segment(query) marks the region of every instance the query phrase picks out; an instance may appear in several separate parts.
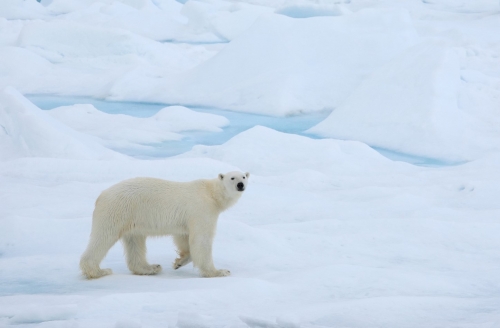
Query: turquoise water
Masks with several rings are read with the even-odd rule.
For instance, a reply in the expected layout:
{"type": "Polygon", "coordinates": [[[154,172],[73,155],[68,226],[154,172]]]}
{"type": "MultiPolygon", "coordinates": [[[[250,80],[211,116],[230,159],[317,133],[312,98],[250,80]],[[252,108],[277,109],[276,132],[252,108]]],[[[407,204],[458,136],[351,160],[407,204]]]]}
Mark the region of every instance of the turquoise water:
{"type": "MultiPolygon", "coordinates": [[[[303,133],[329,116],[330,111],[286,117],[276,117],[238,112],[211,108],[191,107],[192,110],[224,116],[230,121],[230,125],[224,128],[222,132],[187,131],[180,133],[186,137],[178,141],[170,141],[151,145],[145,149],[114,149],[125,154],[139,158],[162,158],[177,155],[189,151],[195,145],[220,145],[241,132],[258,125],[265,126],[281,132],[297,134],[319,139],[319,137],[303,133]]],[[[98,109],[109,114],[124,114],[137,117],[149,117],[155,114],[161,109],[170,105],[167,104],[134,102],[118,102],[101,100],[84,97],[72,97],[37,95],[31,95],[26,97],[41,109],[49,110],[57,107],[78,104],[91,104],[98,109]]],[[[462,164],[460,163],[448,162],[437,159],[416,156],[376,147],[371,147],[382,155],[392,160],[406,162],[416,165],[437,167],[462,164]]]]}
{"type": "Polygon", "coordinates": [[[462,161],[458,162],[448,161],[440,159],[425,157],[408,154],[403,153],[391,150],[378,147],[371,146],[371,148],[375,150],[385,157],[395,161],[407,162],[408,163],[419,166],[432,167],[436,167],[451,166],[460,165],[466,163],[462,161]]]}
{"type": "MultiPolygon", "coordinates": [[[[115,149],[121,152],[134,157],[143,158],[163,158],[183,153],[190,150],[195,145],[220,145],[241,132],[258,125],[265,126],[283,132],[304,135],[304,131],[315,125],[327,117],[330,112],[326,112],[286,117],[276,117],[209,108],[190,108],[192,110],[224,116],[230,121],[230,125],[224,128],[222,132],[187,131],[180,133],[186,137],[179,141],[170,141],[152,145],[147,150],[115,149]]],[[[91,104],[98,109],[109,114],[124,114],[142,118],[149,117],[155,114],[161,109],[170,105],[164,104],[129,102],[114,102],[81,97],[42,96],[32,95],[26,97],[40,108],[45,110],[49,110],[57,107],[78,104],[91,104]]]]}

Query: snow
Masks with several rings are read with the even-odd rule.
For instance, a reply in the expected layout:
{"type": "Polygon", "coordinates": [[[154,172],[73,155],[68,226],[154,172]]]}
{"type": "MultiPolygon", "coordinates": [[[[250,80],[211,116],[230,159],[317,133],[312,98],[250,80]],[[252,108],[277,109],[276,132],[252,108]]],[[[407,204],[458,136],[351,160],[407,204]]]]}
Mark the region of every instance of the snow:
{"type": "Polygon", "coordinates": [[[201,1],[149,0],[7,0],[0,8],[0,327],[176,327],[274,327],[278,328],[363,327],[496,327],[500,325],[500,209],[498,198],[500,191],[500,25],[498,0],[358,0],[354,1],[295,0],[201,1]],[[148,176],[178,181],[217,177],[218,173],[235,170],[250,171],[250,183],[239,203],[220,216],[213,250],[216,267],[231,269],[231,277],[205,279],[190,265],[174,271],[169,267],[177,255],[170,237],[148,239],[148,260],[163,265],[163,272],[155,276],[135,276],[128,272],[120,243],[111,249],[102,265],[113,269],[113,275],[90,281],[82,279],[77,265],[88,240],[94,203],[101,191],[126,178],[148,176]],[[190,138],[194,135],[207,137],[195,140],[193,148],[175,156],[131,158],[129,149],[159,149],[190,138]],[[55,99],[62,94],[76,101],[66,106],[44,111],[29,100],[55,99]],[[431,162],[433,166],[414,165],[408,158],[431,162]],[[315,117],[295,114],[314,113],[315,117]]]}
{"type": "Polygon", "coordinates": [[[0,16],[0,27],[2,31],[0,35],[0,46],[14,45],[21,30],[23,26],[22,22],[18,20],[8,20],[0,16]]]}
{"type": "Polygon", "coordinates": [[[411,24],[408,14],[398,10],[365,10],[355,14],[335,18],[316,17],[311,19],[295,19],[280,15],[265,15],[243,34],[230,43],[216,55],[193,69],[186,72],[167,89],[161,88],[160,94],[154,90],[149,91],[153,99],[170,103],[215,107],[264,114],[271,114],[279,116],[334,108],[344,100],[349,91],[376,67],[384,63],[417,41],[417,36],[411,24]],[[214,80],[215,74],[219,78],[214,80]]]}
{"type": "Polygon", "coordinates": [[[337,16],[350,12],[343,8],[344,7],[340,7],[335,3],[342,3],[342,0],[338,1],[317,1],[315,2],[299,0],[287,0],[282,7],[278,8],[275,12],[280,14],[294,18],[306,18],[320,16],[337,16]]]}
{"type": "MultiPolygon", "coordinates": [[[[148,1],[126,2],[121,2],[115,1],[108,4],[97,2],[86,8],[82,5],[82,10],[67,13],[64,19],[106,28],[116,28],[128,30],[137,34],[157,41],[170,40],[174,39],[183,33],[182,17],[179,12],[181,8],[180,3],[175,6],[175,2],[170,2],[165,11],[148,1]]],[[[54,5],[55,4],[51,4],[51,9],[54,5]]],[[[59,11],[64,11],[60,8],[59,11]]]]}
{"type": "MultiPolygon", "coordinates": [[[[231,268],[233,275],[226,279],[202,279],[191,267],[175,271],[167,269],[176,254],[169,240],[157,239],[149,241],[149,259],[164,264],[165,272],[156,277],[142,277],[130,275],[125,265],[120,245],[115,245],[103,264],[114,268],[115,275],[91,282],[78,277],[78,256],[84,247],[90,226],[90,216],[95,198],[102,189],[121,179],[142,174],[180,180],[211,176],[235,168],[223,162],[194,157],[149,161],[85,161],[25,158],[2,163],[2,193],[9,195],[7,205],[2,208],[8,230],[2,230],[2,276],[4,295],[1,299],[4,324],[13,324],[21,311],[34,320],[76,321],[81,326],[110,326],[132,322],[148,326],[203,324],[209,327],[229,324],[243,327],[245,322],[252,326],[265,322],[279,327],[277,322],[299,322],[300,326],[331,326],[345,324],[361,326],[403,324],[411,317],[414,328],[431,322],[443,325],[466,318],[470,324],[480,326],[497,317],[498,299],[495,291],[498,287],[498,206],[494,196],[498,193],[498,158],[480,161],[458,167],[436,169],[420,168],[379,158],[367,169],[354,172],[347,166],[329,174],[312,169],[310,175],[299,167],[292,175],[286,170],[268,176],[258,172],[252,175],[250,187],[239,205],[221,216],[214,252],[217,265],[231,268]],[[38,308],[37,312],[24,310],[27,305],[38,308]],[[368,314],[360,318],[360,310],[368,314]]],[[[324,140],[296,141],[297,136],[289,135],[289,141],[298,153],[304,153],[320,163],[330,163],[320,154],[308,150],[324,140]]],[[[368,158],[377,156],[353,142],[340,153],[347,163],[360,163],[356,153],[369,153],[368,158]]],[[[240,143],[233,141],[223,146],[228,151],[238,149],[240,143]]],[[[273,160],[256,156],[255,162],[263,166],[273,160]]],[[[281,147],[278,139],[274,149],[281,147]]]]}
{"type": "Polygon", "coordinates": [[[100,158],[104,159],[121,158],[122,156],[102,146],[91,137],[77,132],[60,123],[35,106],[13,88],[6,88],[0,94],[0,118],[2,153],[2,159],[8,159],[27,156],[32,157],[49,157],[66,158],[87,159],[100,158]]]}
{"type": "Polygon", "coordinates": [[[39,85],[39,81],[33,81],[32,76],[47,76],[48,83],[53,78],[57,79],[59,70],[47,60],[37,55],[32,52],[22,48],[13,46],[5,46],[0,48],[0,59],[3,64],[0,68],[0,87],[4,88],[11,85],[23,85],[23,88],[16,88],[22,91],[39,85]],[[21,61],[22,65],[19,64],[21,61]]]}
{"type": "MultiPolygon", "coordinates": [[[[330,116],[308,131],[322,136],[361,141],[370,145],[415,155],[459,162],[476,158],[478,151],[498,146],[498,141],[481,138],[481,130],[486,130],[477,120],[459,109],[457,99],[460,80],[460,64],[458,54],[447,46],[439,43],[432,42],[419,45],[377,70],[358,87],[354,90],[346,101],[332,112],[330,116]]],[[[478,76],[465,71],[465,75],[473,76],[470,80],[478,76]]]]}
{"type": "MultiPolygon", "coordinates": [[[[89,9],[82,9],[81,12],[55,16],[63,18],[48,20],[31,20],[23,22],[21,28],[13,23],[4,23],[8,28],[9,33],[1,38],[15,50],[3,46],[0,50],[0,55],[4,61],[2,71],[6,71],[0,78],[0,87],[13,86],[24,93],[50,93],[102,97],[112,97],[115,92],[127,93],[131,83],[140,80],[146,86],[156,83],[166,77],[193,67],[214,54],[212,50],[196,45],[187,47],[182,44],[162,43],[136,33],[138,28],[132,22],[129,30],[121,28],[117,20],[112,24],[106,24],[102,11],[109,14],[113,14],[113,8],[101,8],[103,4],[95,4],[89,9]],[[95,17],[89,21],[87,16],[95,13],[95,17]],[[17,57],[18,52],[24,57],[17,57]],[[26,72],[36,72],[30,75],[26,72]]],[[[124,9],[119,6],[119,17],[123,16],[124,9]]],[[[163,26],[154,26],[169,31],[173,29],[163,26]]],[[[168,21],[168,16],[162,18],[168,21]]],[[[139,17],[135,13],[128,13],[139,17]]]]}
{"type": "Polygon", "coordinates": [[[48,14],[46,8],[39,3],[34,1],[12,0],[4,0],[3,4],[0,8],[0,17],[5,18],[10,20],[23,19],[33,19],[42,18],[48,14]]]}
{"type": "Polygon", "coordinates": [[[431,6],[431,8],[435,8],[441,10],[468,13],[491,11],[499,10],[498,9],[499,4],[497,0],[480,0],[471,2],[464,0],[425,0],[424,3],[431,6]]]}
{"type": "Polygon", "coordinates": [[[196,34],[205,36],[205,42],[211,42],[216,43],[227,42],[250,27],[261,14],[266,13],[271,13],[273,9],[260,6],[255,6],[248,4],[224,2],[213,2],[187,1],[180,12],[186,16],[189,22],[188,27],[196,34]]]}
{"type": "Polygon", "coordinates": [[[83,24],[67,21],[41,22],[36,21],[25,25],[21,33],[18,41],[20,46],[38,53],[52,62],[59,62],[67,57],[83,57],[88,58],[104,56],[120,56],[135,55],[139,57],[146,57],[155,63],[167,64],[168,60],[159,55],[165,47],[158,43],[131,33],[117,29],[96,27],[92,25],[83,24]]]}
{"type": "Polygon", "coordinates": [[[179,106],[165,107],[150,118],[139,118],[121,114],[112,115],[100,111],[90,104],[82,104],[70,106],[62,106],[49,111],[48,114],[76,130],[98,137],[102,140],[103,145],[113,149],[125,149],[142,145],[155,144],[170,140],[182,140],[183,135],[175,132],[198,130],[196,131],[222,132],[221,127],[227,126],[229,122],[226,118],[218,115],[196,112],[185,107],[179,106]]]}
{"type": "Polygon", "coordinates": [[[185,153],[180,157],[209,157],[239,167],[244,167],[258,175],[271,176],[276,175],[293,174],[298,171],[305,170],[317,173],[332,173],[337,171],[355,170],[359,169],[364,171],[368,168],[363,165],[363,161],[368,161],[370,166],[386,163],[388,160],[369,147],[362,143],[328,139],[316,140],[301,136],[282,133],[266,127],[257,126],[239,134],[222,145],[218,146],[206,146],[200,145],[193,147],[192,151],[185,153]],[[290,152],[282,152],[291,144],[300,151],[290,152]]]}

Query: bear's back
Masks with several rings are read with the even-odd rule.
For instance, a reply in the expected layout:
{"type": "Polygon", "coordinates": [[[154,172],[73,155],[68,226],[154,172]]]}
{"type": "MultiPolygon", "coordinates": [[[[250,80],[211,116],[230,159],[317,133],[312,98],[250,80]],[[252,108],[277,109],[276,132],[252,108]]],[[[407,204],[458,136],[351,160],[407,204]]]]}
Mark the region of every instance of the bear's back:
{"type": "Polygon", "coordinates": [[[139,177],[122,181],[103,191],[96,202],[101,202],[112,203],[116,206],[127,206],[133,211],[138,207],[153,207],[157,210],[163,210],[168,211],[182,209],[184,210],[202,208],[207,211],[216,206],[214,201],[213,184],[217,182],[213,180],[197,180],[186,182],[179,182],[147,177],[139,177]]]}
{"type": "Polygon", "coordinates": [[[122,181],[103,191],[97,200],[94,216],[103,218],[98,220],[113,220],[121,222],[128,227],[133,226],[135,230],[140,230],[147,235],[159,235],[183,232],[189,220],[196,220],[207,215],[219,215],[208,188],[212,180],[198,180],[187,182],[179,182],[147,177],[140,177],[122,181]],[[112,217],[108,213],[113,213],[112,217]]]}

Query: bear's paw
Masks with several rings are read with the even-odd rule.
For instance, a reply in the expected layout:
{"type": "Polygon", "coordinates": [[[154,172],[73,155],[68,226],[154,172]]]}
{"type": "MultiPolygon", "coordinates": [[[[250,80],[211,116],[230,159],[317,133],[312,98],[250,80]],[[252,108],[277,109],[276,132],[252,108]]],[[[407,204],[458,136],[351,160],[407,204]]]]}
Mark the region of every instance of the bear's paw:
{"type": "Polygon", "coordinates": [[[162,269],[161,265],[157,264],[153,264],[151,265],[145,266],[134,270],[133,273],[137,275],[153,275],[157,274],[162,271],[162,269]]]}
{"type": "Polygon", "coordinates": [[[209,272],[203,272],[201,276],[209,278],[214,277],[223,277],[228,276],[230,275],[230,271],[225,269],[219,269],[221,270],[217,270],[209,272]]]}

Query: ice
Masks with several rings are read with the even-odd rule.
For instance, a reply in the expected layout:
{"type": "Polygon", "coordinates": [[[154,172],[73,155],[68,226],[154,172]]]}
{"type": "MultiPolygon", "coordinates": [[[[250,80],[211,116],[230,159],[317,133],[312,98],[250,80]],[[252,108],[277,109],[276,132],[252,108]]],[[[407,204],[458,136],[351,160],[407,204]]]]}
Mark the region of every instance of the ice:
{"type": "Polygon", "coordinates": [[[59,320],[65,320],[72,319],[75,315],[77,310],[76,306],[41,306],[34,305],[30,306],[26,306],[23,310],[16,313],[10,318],[9,323],[13,325],[42,323],[43,322],[59,320]]]}
{"type": "Polygon", "coordinates": [[[287,0],[283,6],[279,8],[274,12],[280,14],[294,18],[305,18],[321,16],[338,16],[347,12],[343,7],[339,7],[336,3],[341,3],[344,1],[316,1],[316,2],[304,0],[287,0]]]}
{"type": "MultiPolygon", "coordinates": [[[[185,33],[183,25],[185,18],[180,15],[181,4],[177,4],[176,8],[172,5],[176,3],[171,0],[171,5],[164,10],[149,1],[123,2],[115,1],[113,2],[109,1],[109,5],[101,2],[96,2],[87,8],[84,7],[80,10],[69,13],[63,17],[67,21],[75,21],[96,26],[107,28],[117,28],[129,31],[148,38],[159,41],[170,40],[178,38],[181,34],[185,33]]],[[[55,4],[52,4],[47,8],[51,9],[55,4]]]]}
{"type": "Polygon", "coordinates": [[[461,71],[461,77],[462,81],[458,101],[460,108],[472,115],[480,119],[484,124],[488,126],[488,130],[497,130],[493,127],[498,124],[498,116],[494,113],[497,113],[500,107],[498,100],[500,96],[500,62],[498,59],[497,52],[484,46],[466,47],[462,59],[464,63],[464,67],[461,71]]]}
{"type": "Polygon", "coordinates": [[[500,3],[496,0],[479,0],[475,1],[457,0],[424,0],[423,3],[434,9],[457,12],[465,13],[488,12],[493,12],[499,9],[500,3]]]}
{"type": "Polygon", "coordinates": [[[161,110],[151,118],[157,120],[155,121],[165,122],[169,129],[176,132],[194,130],[202,131],[221,132],[223,127],[229,125],[229,121],[225,117],[217,115],[197,112],[182,106],[170,106],[161,110]]]}
{"type": "Polygon", "coordinates": [[[326,327],[454,327],[490,328],[500,326],[500,221],[500,100],[499,0],[358,0],[354,1],[296,0],[40,0],[5,0],[0,8],[0,327],[118,327],[247,327],[311,328],[326,327]],[[148,261],[164,266],[160,275],[135,277],[128,270],[119,242],[109,252],[101,265],[112,268],[113,275],[89,281],[82,277],[77,263],[88,241],[95,201],[103,190],[124,179],[145,176],[181,181],[213,177],[232,170],[250,171],[250,183],[240,202],[220,216],[213,248],[215,267],[231,269],[231,277],[202,279],[192,264],[173,271],[170,265],[177,255],[170,237],[148,239],[148,261]],[[157,157],[125,156],[130,148],[155,149],[157,157]],[[187,143],[177,150],[171,136],[187,143]],[[304,131],[316,125],[316,136],[304,131]]]}
{"type": "Polygon", "coordinates": [[[16,20],[8,20],[0,16],[0,28],[2,32],[0,35],[0,46],[4,46],[15,45],[19,34],[23,26],[22,21],[16,20]]]}
{"type": "Polygon", "coordinates": [[[373,146],[425,157],[438,158],[450,161],[461,161],[473,159],[490,147],[497,147],[494,140],[487,142],[478,132],[485,129],[475,118],[468,115],[458,107],[458,89],[460,81],[460,62],[457,52],[443,45],[432,42],[416,46],[397,58],[377,70],[358,87],[340,107],[335,109],[329,117],[308,131],[320,135],[342,139],[357,140],[373,146]]]}
{"type": "Polygon", "coordinates": [[[218,1],[187,1],[180,12],[186,18],[188,22],[184,27],[183,35],[179,36],[173,40],[184,42],[194,42],[211,44],[224,43],[228,42],[247,30],[260,16],[271,13],[275,10],[264,5],[255,5],[238,1],[218,1]]]}
{"type": "Polygon", "coordinates": [[[36,1],[12,0],[3,0],[2,5],[0,8],[0,17],[11,20],[22,19],[31,19],[44,18],[48,13],[46,9],[42,5],[36,1]]]}
{"type": "Polygon", "coordinates": [[[195,146],[193,150],[180,156],[198,157],[203,156],[229,163],[238,167],[243,167],[259,175],[279,175],[290,174],[299,170],[310,170],[315,172],[330,173],[338,170],[365,169],[362,159],[368,161],[370,166],[386,164],[388,160],[364,144],[356,142],[327,139],[321,140],[311,139],[307,137],[278,132],[272,129],[261,126],[257,126],[239,134],[220,146],[195,146]],[[283,152],[282,150],[291,146],[301,151],[283,152]],[[249,152],[253,156],[248,156],[249,152]]]}
{"type": "Polygon", "coordinates": [[[177,323],[175,327],[180,328],[192,328],[196,327],[205,328],[211,327],[205,323],[210,319],[206,316],[202,316],[196,313],[194,313],[180,312],[179,315],[177,323]]]}
{"type": "Polygon", "coordinates": [[[101,146],[95,139],[76,132],[54,119],[31,103],[16,90],[12,88],[6,88],[0,94],[1,104],[0,121],[1,133],[0,140],[3,150],[1,155],[3,159],[29,156],[34,157],[49,157],[82,159],[103,158],[121,158],[121,155],[101,146]]]}
{"type": "MultiPolygon", "coordinates": [[[[431,321],[445,324],[467,316],[467,321],[473,325],[495,318],[498,299],[494,294],[499,267],[496,263],[498,244],[498,208],[495,196],[498,192],[498,158],[488,158],[462,166],[434,169],[413,167],[388,161],[358,142],[339,142],[345,145],[338,162],[328,161],[319,146],[323,141],[256,128],[220,147],[232,153],[260,133],[269,145],[259,153],[247,148],[248,160],[237,163],[240,169],[251,167],[250,159],[260,158],[261,167],[267,162],[270,167],[279,154],[290,162],[282,171],[265,174],[261,168],[252,174],[250,186],[238,205],[221,215],[214,251],[216,264],[230,268],[234,276],[226,279],[202,279],[189,267],[176,271],[167,270],[158,277],[133,276],[127,272],[120,244],[113,248],[103,264],[114,269],[115,275],[96,281],[86,281],[79,278],[78,259],[88,237],[93,203],[100,191],[115,182],[128,177],[144,175],[180,180],[214,176],[236,166],[204,157],[180,158],[152,161],[84,161],[25,158],[1,162],[2,182],[0,192],[9,196],[2,210],[5,229],[1,230],[1,259],[3,295],[14,294],[0,298],[1,308],[21,309],[28,302],[36,304],[47,303],[48,295],[52,293],[50,307],[73,306],[77,309],[75,319],[80,326],[112,326],[128,317],[143,326],[156,327],[183,325],[192,322],[209,326],[228,325],[244,327],[242,316],[252,323],[264,322],[282,326],[278,318],[288,318],[301,326],[329,326],[349,323],[361,326],[399,324],[412,317],[417,328],[431,321]],[[304,170],[295,153],[325,166],[304,170]],[[262,157],[265,151],[277,153],[271,158],[262,157]],[[366,168],[355,171],[350,167],[356,163],[366,168]],[[293,146],[293,153],[283,146],[284,142],[293,146]],[[360,310],[368,314],[360,318],[360,310]]],[[[167,265],[176,257],[171,242],[163,238],[148,241],[149,259],[167,265]]]]}
{"type": "MultiPolygon", "coordinates": [[[[17,89],[23,92],[30,89],[39,87],[39,81],[34,80],[30,77],[37,76],[47,76],[51,75],[57,78],[56,68],[47,60],[30,51],[22,48],[11,46],[5,46],[0,48],[0,60],[3,64],[0,68],[0,87],[2,89],[11,85],[18,85],[23,87],[17,89]]],[[[47,80],[51,79],[49,76],[47,80]]]]}
{"type": "MultiPolygon", "coordinates": [[[[207,108],[195,108],[191,112],[184,108],[184,112],[189,114],[184,117],[182,121],[174,117],[170,118],[175,124],[175,131],[179,132],[178,137],[169,140],[166,136],[174,124],[167,124],[161,125],[168,131],[158,130],[158,136],[166,141],[159,144],[141,145],[128,143],[128,148],[114,148],[131,156],[143,158],[148,157],[161,158],[161,157],[177,155],[191,150],[193,146],[198,144],[213,145],[221,144],[243,131],[247,130],[257,125],[263,125],[282,132],[299,134],[318,123],[326,117],[328,113],[316,113],[308,115],[285,117],[275,117],[207,108]],[[215,125],[205,124],[211,122],[211,116],[197,115],[202,113],[214,114],[220,117],[213,122],[221,125],[215,125]],[[230,121],[229,125],[223,123],[230,121]],[[218,127],[222,127],[222,132],[218,127]]],[[[29,95],[29,99],[40,108],[48,110],[63,106],[68,108],[67,114],[71,115],[72,104],[87,104],[92,105],[100,111],[113,115],[99,115],[100,119],[110,119],[100,124],[94,121],[88,123],[94,125],[101,124],[104,139],[113,139],[111,135],[117,136],[117,132],[109,130],[108,125],[117,128],[114,123],[114,114],[123,114],[138,118],[145,118],[154,116],[165,106],[161,104],[147,103],[123,102],[103,101],[85,97],[70,97],[34,95],[29,95]],[[110,138],[106,138],[107,132],[110,138]]],[[[135,122],[143,127],[147,121],[128,118],[127,122],[135,122]]],[[[169,112],[173,113],[172,109],[178,108],[182,110],[182,106],[169,106],[169,112]]],[[[156,123],[149,121],[151,128],[155,129],[156,123]]],[[[130,138],[136,133],[130,131],[130,138]]],[[[122,134],[120,138],[128,138],[122,134]]],[[[80,123],[76,122],[75,128],[80,123]]],[[[116,117],[124,117],[120,115],[116,117]]]]}
{"type": "Polygon", "coordinates": [[[35,21],[25,25],[18,42],[21,47],[31,49],[45,57],[53,62],[61,62],[64,58],[85,57],[113,56],[121,56],[134,55],[140,57],[146,57],[150,58],[152,62],[166,64],[168,63],[168,58],[163,58],[159,55],[162,51],[166,47],[159,43],[119,29],[103,28],[90,25],[66,21],[41,22],[35,21]]]}
{"type": "Polygon", "coordinates": [[[281,326],[274,323],[270,321],[261,319],[243,316],[240,316],[240,318],[248,327],[255,328],[280,328],[281,326]]]}
{"type": "Polygon", "coordinates": [[[180,140],[184,136],[176,132],[196,130],[198,131],[221,132],[221,128],[229,124],[228,120],[224,117],[212,114],[195,112],[185,107],[179,106],[165,107],[150,118],[141,118],[120,114],[108,114],[100,111],[90,104],[64,106],[53,109],[47,112],[53,117],[66,124],[74,129],[100,138],[105,146],[114,149],[134,148],[134,146],[156,144],[170,140],[180,140]]]}
{"type": "MultiPolygon", "coordinates": [[[[261,6],[257,6],[241,3],[232,3],[231,5],[226,7],[224,11],[220,10],[207,19],[212,29],[221,39],[229,41],[234,39],[238,36],[243,33],[248,29],[262,16],[273,12],[272,8],[261,6]]],[[[188,5],[194,4],[196,2],[189,2],[188,5]]]]}
{"type": "Polygon", "coordinates": [[[206,106],[279,116],[335,108],[346,98],[352,88],[376,67],[386,62],[416,42],[417,37],[407,12],[395,10],[364,10],[352,15],[331,18],[320,17],[308,19],[295,19],[280,15],[270,15],[262,17],[244,33],[235,39],[217,54],[192,70],[181,75],[180,80],[171,83],[167,89],[162,88],[155,92],[148,91],[153,99],[170,103],[206,106]]]}
{"type": "MultiPolygon", "coordinates": [[[[113,267],[115,274],[103,280],[87,281],[78,278],[78,257],[88,237],[93,202],[101,190],[116,181],[141,174],[179,180],[211,176],[235,167],[221,162],[195,157],[152,161],[104,161],[34,160],[27,158],[1,163],[2,193],[10,190],[7,205],[2,208],[7,229],[1,231],[2,273],[3,291],[18,295],[0,298],[1,308],[21,309],[25,303],[47,303],[47,293],[55,293],[49,307],[74,306],[78,324],[86,326],[115,325],[126,317],[143,326],[182,326],[192,322],[209,326],[228,325],[244,327],[244,322],[273,324],[282,327],[283,317],[300,326],[330,326],[346,322],[368,327],[373,322],[398,325],[413,317],[415,328],[431,321],[446,324],[467,315],[467,322],[481,326],[482,320],[494,320],[497,299],[492,293],[499,268],[496,264],[498,241],[496,237],[498,208],[494,199],[498,189],[496,169],[499,159],[491,158],[458,167],[435,169],[402,167],[387,160],[371,165],[372,160],[365,160],[368,169],[354,172],[346,166],[338,168],[338,173],[313,175],[297,167],[293,174],[285,170],[266,177],[259,172],[252,174],[251,185],[239,204],[221,216],[214,251],[217,264],[231,268],[233,276],[226,279],[201,279],[190,267],[175,271],[166,270],[158,277],[131,276],[126,269],[120,245],[116,245],[105,260],[105,265],[113,267]],[[482,309],[489,309],[485,319],[477,313],[482,309]],[[43,236],[36,237],[35,231],[44,231],[43,236]],[[368,315],[359,317],[361,309],[368,315]]],[[[150,259],[167,265],[175,256],[171,242],[163,239],[148,241],[150,259]]],[[[283,134],[280,139],[294,145],[294,151],[319,162],[323,161],[323,153],[309,151],[322,140],[297,141],[295,135],[283,134]]],[[[289,150],[280,147],[280,140],[270,132],[260,131],[274,147],[270,148],[286,157],[289,150]]],[[[344,151],[346,164],[358,162],[355,154],[349,156],[348,148],[344,151]]],[[[237,149],[238,144],[232,142],[222,146],[229,151],[237,149]]]]}
{"type": "MultiPolygon", "coordinates": [[[[162,43],[120,28],[106,26],[85,18],[73,20],[69,18],[45,21],[31,20],[19,25],[7,24],[9,34],[2,35],[3,42],[8,44],[16,37],[15,44],[0,49],[0,55],[4,61],[0,71],[6,72],[0,76],[0,87],[13,86],[25,93],[52,93],[100,97],[112,97],[116,92],[122,96],[137,88],[133,87],[138,81],[145,86],[163,84],[166,77],[193,67],[212,56],[214,52],[198,45],[187,45],[168,43],[162,43]]],[[[141,95],[136,95],[136,100],[141,100],[141,95]]]]}
{"type": "Polygon", "coordinates": [[[115,328],[140,328],[142,327],[140,324],[133,320],[129,319],[130,320],[123,320],[117,321],[114,327],[115,328]]]}

